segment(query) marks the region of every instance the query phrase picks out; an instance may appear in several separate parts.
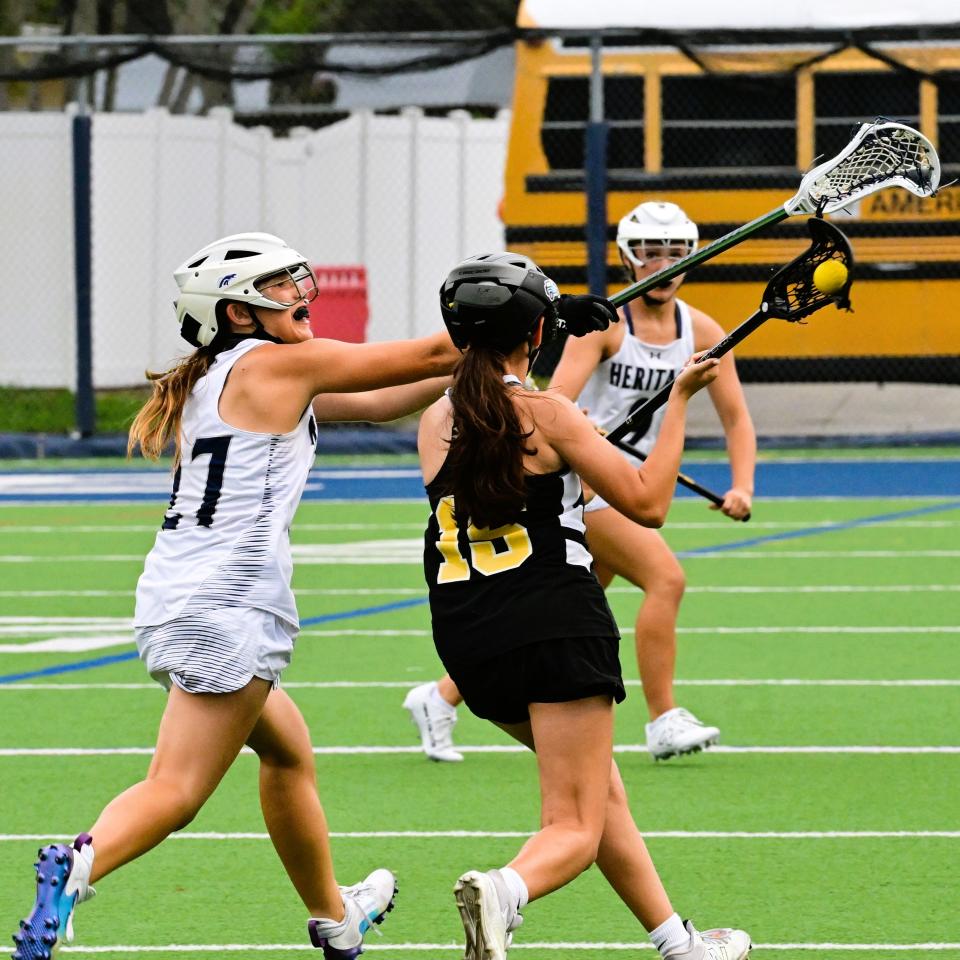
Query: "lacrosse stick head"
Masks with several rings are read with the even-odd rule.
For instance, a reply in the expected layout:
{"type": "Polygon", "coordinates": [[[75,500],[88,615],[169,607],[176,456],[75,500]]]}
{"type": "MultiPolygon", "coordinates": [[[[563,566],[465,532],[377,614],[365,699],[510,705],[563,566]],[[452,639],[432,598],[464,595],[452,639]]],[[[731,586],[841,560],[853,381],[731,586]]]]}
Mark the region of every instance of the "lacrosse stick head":
{"type": "Polygon", "coordinates": [[[810,247],[776,273],[768,283],[764,293],[763,309],[769,316],[797,322],[828,303],[834,303],[838,308],[850,310],[849,292],[852,281],[853,255],[849,242],[841,230],[831,223],[819,218],[810,218],[807,223],[812,239],[810,247]],[[822,292],[814,283],[814,273],[819,266],[831,260],[836,262],[846,270],[846,281],[841,288],[830,294],[822,292]]]}
{"type": "Polygon", "coordinates": [[[821,215],[835,212],[874,192],[889,186],[900,186],[918,196],[927,197],[935,193],[940,183],[941,167],[935,148],[925,136],[907,125],[880,119],[872,123],[863,123],[851,141],[837,156],[814,168],[803,177],[797,194],[783,205],[789,215],[804,213],[821,215]]]}

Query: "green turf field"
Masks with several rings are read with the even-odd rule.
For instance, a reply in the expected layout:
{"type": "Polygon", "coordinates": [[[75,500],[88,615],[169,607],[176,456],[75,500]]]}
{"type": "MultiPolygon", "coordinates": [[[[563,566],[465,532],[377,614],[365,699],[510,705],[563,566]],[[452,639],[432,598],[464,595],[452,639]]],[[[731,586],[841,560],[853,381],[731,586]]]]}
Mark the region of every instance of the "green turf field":
{"type": "MultiPolygon", "coordinates": [[[[703,927],[739,924],[753,934],[756,957],[881,958],[960,957],[960,918],[954,857],[960,844],[960,507],[848,529],[820,529],[825,525],[937,504],[899,499],[759,502],[749,526],[733,524],[690,499],[676,502],[665,534],[682,552],[790,531],[797,537],[684,558],[689,585],[680,621],[679,702],[722,729],[721,750],[655,765],[642,749],[644,714],[632,650],[632,622],[639,595],[617,582],[610,600],[624,633],[623,662],[631,693],[617,714],[618,757],[635,812],[678,911],[703,927]]],[[[306,503],[297,515],[295,583],[304,620],[350,610],[357,614],[305,627],[285,682],[311,727],[339,877],[351,883],[377,865],[390,866],[400,878],[399,905],[369,949],[392,957],[457,957],[461,931],[450,887],[463,869],[501,866],[538,823],[535,767],[528,754],[490,750],[509,743],[494,729],[462,712],[456,740],[471,749],[462,765],[432,765],[415,750],[414,729],[400,706],[405,688],[439,674],[424,604],[369,615],[362,610],[424,596],[418,543],[426,510],[417,503],[306,503]]],[[[76,955],[256,958],[305,949],[303,911],[269,844],[258,809],[255,759],[244,754],[194,824],[153,852],[100,883],[98,899],[78,909],[76,955]]],[[[32,901],[34,856],[40,840],[70,836],[89,826],[103,804],[145,772],[164,698],[134,660],[0,685],[0,935],[7,937],[32,901]]],[[[0,512],[0,677],[128,652],[133,589],[162,510],[158,505],[3,508],[0,512]]],[[[623,956],[648,940],[594,869],[557,894],[529,906],[513,952],[530,960],[623,956]]]]}

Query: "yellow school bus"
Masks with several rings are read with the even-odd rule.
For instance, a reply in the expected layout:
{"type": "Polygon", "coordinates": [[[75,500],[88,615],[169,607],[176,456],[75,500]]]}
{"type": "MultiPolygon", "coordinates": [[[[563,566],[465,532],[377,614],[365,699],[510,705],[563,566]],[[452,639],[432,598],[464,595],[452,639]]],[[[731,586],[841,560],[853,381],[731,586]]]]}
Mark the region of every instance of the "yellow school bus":
{"type": "MultiPolygon", "coordinates": [[[[743,31],[714,40],[708,32],[682,48],[639,28],[610,31],[610,22],[587,23],[596,4],[601,17],[611,2],[575,3],[574,30],[571,23],[565,0],[524,0],[520,7],[515,86],[503,208],[507,247],[529,254],[567,290],[586,289],[584,134],[589,114],[590,30],[606,27],[602,52],[604,119],[608,125],[607,278],[609,293],[626,286],[614,240],[618,218],[643,200],[660,199],[678,203],[699,226],[702,244],[774,209],[795,193],[804,170],[840,151],[860,122],[884,116],[916,126],[939,148],[945,184],[960,172],[960,29],[938,28],[935,39],[917,40],[908,29],[873,35],[860,47],[811,31],[743,31]]],[[[736,349],[745,379],[960,382],[960,188],[948,187],[926,200],[895,188],[879,191],[832,218],[850,237],[857,261],[850,314],[827,307],[803,326],[770,322],[736,349]]],[[[770,272],[806,247],[806,219],[795,216],[690,272],[681,295],[731,329],[757,309],[770,272]]]]}

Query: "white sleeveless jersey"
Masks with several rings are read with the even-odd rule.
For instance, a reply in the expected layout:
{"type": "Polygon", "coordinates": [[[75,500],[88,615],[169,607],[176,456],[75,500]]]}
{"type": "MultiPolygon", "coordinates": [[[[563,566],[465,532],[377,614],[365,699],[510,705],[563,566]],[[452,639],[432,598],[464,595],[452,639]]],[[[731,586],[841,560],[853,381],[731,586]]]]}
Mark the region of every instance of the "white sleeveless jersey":
{"type": "Polygon", "coordinates": [[[299,621],[291,586],[292,562],[288,532],[316,452],[316,424],[309,406],[294,430],[285,434],[254,433],[231,426],[219,418],[219,400],[230,370],[244,354],[263,345],[264,341],[248,339],[219,355],[205,376],[197,381],[185,405],[181,427],[181,464],[175,474],[170,504],[137,586],[135,626],[149,626],[223,607],[250,607],[272,612],[295,627],[299,621]]]}
{"type": "MultiPolygon", "coordinates": [[[[638,403],[649,398],[674,380],[695,350],[692,320],[688,304],[676,299],[676,339],[667,344],[648,344],[635,336],[628,304],[624,310],[628,327],[619,351],[598,365],[578,397],[577,404],[587,410],[590,420],[608,431],[619,425],[638,403]]],[[[665,414],[665,407],[660,407],[652,416],[638,424],[637,430],[625,436],[624,441],[648,455],[656,440],[665,414]]]]}

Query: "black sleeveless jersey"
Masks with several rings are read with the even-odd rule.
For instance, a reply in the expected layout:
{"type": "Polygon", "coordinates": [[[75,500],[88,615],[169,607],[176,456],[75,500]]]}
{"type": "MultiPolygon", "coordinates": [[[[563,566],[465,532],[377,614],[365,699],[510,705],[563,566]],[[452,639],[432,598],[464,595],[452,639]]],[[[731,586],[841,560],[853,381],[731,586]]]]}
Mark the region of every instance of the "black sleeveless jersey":
{"type": "Polygon", "coordinates": [[[620,637],[603,590],[592,571],[592,558],[586,548],[582,490],[578,476],[568,469],[548,474],[527,476],[527,502],[518,523],[493,529],[457,528],[445,463],[435,478],[426,488],[432,510],[425,536],[424,569],[428,588],[435,644],[445,664],[470,664],[533,642],[563,637],[620,637]]]}

